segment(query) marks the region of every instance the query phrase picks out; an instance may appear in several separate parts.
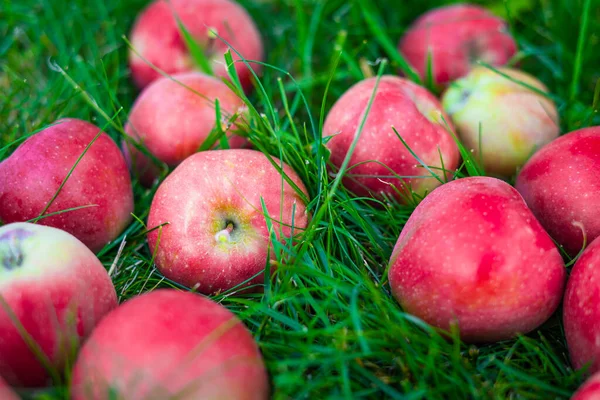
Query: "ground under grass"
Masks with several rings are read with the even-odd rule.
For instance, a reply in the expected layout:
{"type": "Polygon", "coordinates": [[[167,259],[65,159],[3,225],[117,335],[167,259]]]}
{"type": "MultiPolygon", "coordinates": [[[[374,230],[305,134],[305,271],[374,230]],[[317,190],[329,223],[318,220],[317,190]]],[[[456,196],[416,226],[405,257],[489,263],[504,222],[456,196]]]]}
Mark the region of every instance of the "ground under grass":
{"type": "MultiPolygon", "coordinates": [[[[483,346],[468,346],[455,339],[447,340],[423,322],[402,312],[390,294],[386,279],[386,267],[393,245],[413,208],[351,197],[326,171],[327,155],[320,140],[320,126],[328,108],[350,85],[379,68],[383,59],[389,60],[383,72],[396,74],[401,59],[394,46],[412,19],[430,8],[452,2],[437,0],[327,0],[241,0],[256,20],[266,43],[268,63],[261,80],[264,91],[257,90],[249,100],[264,117],[250,135],[257,147],[290,164],[303,179],[313,200],[309,208],[315,217],[301,242],[294,247],[281,245],[277,273],[262,295],[223,294],[214,298],[238,314],[255,335],[265,356],[276,399],[367,398],[418,399],[514,398],[533,399],[567,399],[581,382],[581,377],[569,365],[559,313],[537,331],[514,340],[483,346]]],[[[127,45],[124,37],[145,0],[0,0],[0,160],[7,157],[24,138],[60,117],[79,117],[99,125],[118,141],[137,91],[131,83],[126,62],[127,45]]],[[[562,133],[600,122],[598,113],[600,89],[600,0],[498,0],[478,1],[508,19],[521,49],[517,59],[521,67],[541,79],[549,88],[560,110],[562,133]]],[[[99,255],[107,269],[113,265],[112,276],[121,301],[153,288],[176,286],[162,277],[153,266],[141,222],[134,222],[122,235],[126,242],[119,254],[120,240],[106,247],[99,255]]],[[[135,181],[136,217],[145,222],[155,187],[146,191],[135,181]]],[[[29,398],[52,399],[68,398],[68,386],[63,381],[54,388],[24,395],[29,398]]]]}

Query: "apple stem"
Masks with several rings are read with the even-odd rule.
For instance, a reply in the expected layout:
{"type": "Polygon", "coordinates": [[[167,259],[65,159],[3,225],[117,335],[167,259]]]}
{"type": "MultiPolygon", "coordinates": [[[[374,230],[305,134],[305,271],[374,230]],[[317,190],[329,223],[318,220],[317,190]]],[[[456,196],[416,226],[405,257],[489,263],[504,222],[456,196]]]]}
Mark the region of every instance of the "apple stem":
{"type": "Polygon", "coordinates": [[[216,233],[215,238],[216,242],[219,243],[229,243],[232,241],[231,238],[231,232],[233,231],[234,227],[233,223],[232,222],[228,222],[226,228],[216,233]]]}

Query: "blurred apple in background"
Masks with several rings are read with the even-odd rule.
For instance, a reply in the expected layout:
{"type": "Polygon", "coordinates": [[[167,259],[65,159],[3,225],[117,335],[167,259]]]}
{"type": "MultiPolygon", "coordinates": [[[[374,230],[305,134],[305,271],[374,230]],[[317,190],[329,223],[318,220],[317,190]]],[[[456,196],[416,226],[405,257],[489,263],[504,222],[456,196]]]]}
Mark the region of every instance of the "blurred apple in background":
{"type": "Polygon", "coordinates": [[[502,176],[512,176],[521,167],[535,151],[559,136],[558,112],[553,101],[529,88],[532,87],[542,92],[549,91],[538,79],[522,71],[505,68],[497,69],[500,73],[484,67],[476,67],[467,76],[451,84],[442,99],[442,105],[451,118],[463,143],[468,150],[472,150],[475,158],[481,160],[487,174],[502,176]]]}
{"type": "MultiPolygon", "coordinates": [[[[242,6],[231,0],[156,0],[140,13],[130,34],[130,38],[134,51],[130,51],[129,62],[133,77],[138,87],[143,88],[161,76],[149,63],[168,74],[199,70],[199,66],[195,65],[187,47],[186,42],[177,24],[176,15],[193,38],[203,50],[211,69],[218,76],[227,78],[226,64],[223,55],[230,46],[248,60],[263,61],[264,55],[262,40],[259,32],[252,18],[242,6]],[[215,31],[220,37],[216,37],[211,31],[215,31]]],[[[252,74],[244,62],[238,61],[234,65],[244,90],[249,90],[252,86],[252,74]]],[[[260,64],[251,64],[252,69],[258,74],[262,68],[260,64]]],[[[241,60],[236,52],[232,49],[233,60],[241,60]]]]}
{"type": "MultiPolygon", "coordinates": [[[[133,139],[142,145],[159,160],[171,167],[176,166],[193,153],[197,152],[218,124],[227,138],[229,148],[245,147],[248,143],[244,137],[237,135],[241,129],[234,123],[243,121],[246,108],[244,102],[226,85],[216,78],[197,72],[190,72],[175,75],[171,78],[159,78],[144,90],[134,103],[125,130],[133,139]],[[217,121],[216,105],[218,99],[221,120],[217,121]]],[[[144,185],[149,186],[158,175],[160,169],[149,158],[131,144],[122,144],[130,164],[144,185]]]]}
{"type": "MultiPolygon", "coordinates": [[[[343,184],[357,195],[379,197],[383,194],[394,196],[401,201],[410,196],[411,190],[421,196],[438,186],[457,168],[459,159],[458,148],[448,128],[452,129],[451,123],[437,99],[424,88],[402,78],[384,75],[380,80],[376,95],[359,139],[350,160],[343,184]],[[425,165],[430,167],[437,179],[415,158],[398,137],[393,128],[397,131],[409,147],[425,165]],[[394,173],[403,178],[394,177],[394,173]]],[[[327,115],[323,130],[324,138],[331,136],[326,145],[331,152],[331,161],[337,169],[342,165],[363,119],[365,111],[376,84],[377,78],[369,78],[354,85],[339,98],[327,115]]]]}
{"type": "Polygon", "coordinates": [[[448,330],[453,323],[457,323],[461,338],[467,342],[491,342],[509,339],[520,333],[527,333],[538,327],[550,317],[561,301],[566,275],[562,259],[554,243],[530,211],[517,191],[504,181],[489,177],[473,177],[455,180],[436,189],[419,204],[401,232],[390,261],[389,279],[392,292],[406,311],[417,316],[433,326],[448,330]]]}
{"type": "MultiPolygon", "coordinates": [[[[129,172],[124,158],[116,143],[105,133],[101,133],[84,155],[44,215],[79,207],[85,207],[40,219],[38,223],[62,229],[74,235],[93,251],[98,252],[108,243],[116,239],[131,221],[133,209],[133,194],[129,172]]],[[[36,218],[42,213],[87,147],[101,130],[94,125],[78,119],[62,119],[27,139],[6,159],[0,163],[0,219],[3,223],[22,222],[36,218]]]]}
{"type": "MultiPolygon", "coordinates": [[[[276,258],[262,204],[263,200],[277,239],[283,240],[301,232],[309,223],[306,209],[307,191],[297,174],[287,165],[283,165],[284,172],[304,195],[299,194],[285,181],[280,173],[261,152],[245,149],[230,149],[201,152],[189,157],[167,177],[158,189],[152,203],[147,225],[151,229],[165,223],[169,224],[150,233],[148,238],[150,251],[155,254],[157,267],[165,276],[179,283],[208,294],[233,288],[261,272],[267,264],[269,248],[271,259],[276,258]]],[[[260,274],[244,286],[263,282],[264,274],[260,274]]]]}
{"type": "Polygon", "coordinates": [[[590,372],[600,372],[600,238],[598,238],[585,250],[572,269],[567,286],[564,301],[563,310],[564,328],[572,364],[577,370],[587,363],[591,363],[590,372]]]}
{"type": "Polygon", "coordinates": [[[516,181],[516,187],[549,234],[573,256],[582,249],[584,233],[589,244],[600,235],[600,126],[577,130],[564,135],[545,146],[530,159],[519,174],[516,181]]]}
{"type": "Polygon", "coordinates": [[[104,315],[118,305],[114,287],[103,265],[87,247],[73,236],[61,230],[37,224],[15,223],[0,227],[0,375],[11,385],[17,387],[41,387],[51,382],[46,366],[61,374],[69,358],[77,350],[79,343],[89,335],[95,326],[104,315]],[[41,352],[36,355],[32,349],[32,344],[41,352]],[[40,357],[47,359],[48,365],[41,363],[40,357]]]}
{"type": "Polygon", "coordinates": [[[433,9],[420,16],[408,29],[400,41],[399,50],[406,59],[416,70],[422,79],[426,79],[428,67],[428,58],[431,57],[432,75],[435,83],[444,84],[466,75],[478,60],[496,66],[505,65],[517,51],[516,43],[508,31],[506,22],[482,7],[470,4],[457,4],[433,9]]]}
{"type": "Polygon", "coordinates": [[[131,299],[106,316],[95,330],[82,349],[73,372],[73,400],[107,400],[116,398],[131,400],[161,399],[202,400],[266,400],[269,396],[269,386],[267,374],[259,349],[252,336],[239,319],[224,307],[197,294],[169,289],[160,289],[131,299]]]}

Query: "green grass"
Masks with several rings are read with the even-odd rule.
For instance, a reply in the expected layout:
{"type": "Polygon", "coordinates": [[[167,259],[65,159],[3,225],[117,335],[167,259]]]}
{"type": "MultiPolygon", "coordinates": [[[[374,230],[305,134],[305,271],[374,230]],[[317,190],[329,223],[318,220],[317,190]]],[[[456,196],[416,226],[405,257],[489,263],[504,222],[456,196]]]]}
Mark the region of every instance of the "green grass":
{"type": "MultiPolygon", "coordinates": [[[[455,331],[449,341],[421,321],[403,312],[389,293],[385,272],[391,249],[413,208],[350,196],[327,171],[327,156],[320,134],[324,116],[335,100],[351,85],[371,70],[392,73],[409,70],[394,46],[408,24],[422,12],[448,2],[437,0],[340,0],[318,1],[288,0],[241,1],[254,17],[266,42],[268,59],[261,81],[264,92],[256,91],[249,99],[256,113],[250,137],[258,149],[290,164],[304,180],[311,198],[310,209],[314,218],[300,243],[276,245],[279,256],[277,273],[262,295],[224,294],[214,297],[242,318],[259,343],[267,363],[275,399],[366,398],[417,399],[506,399],[567,399],[581,382],[581,375],[569,366],[559,313],[537,331],[514,340],[483,346],[469,346],[459,342],[455,331]]],[[[6,158],[24,138],[61,117],[79,117],[105,128],[118,141],[137,91],[131,83],[126,62],[127,44],[123,38],[146,0],[0,0],[0,159],[6,158]]],[[[499,0],[491,2],[479,1],[511,21],[511,30],[520,42],[519,66],[537,76],[548,86],[559,107],[562,132],[599,123],[600,63],[600,0],[499,0]]],[[[144,224],[155,188],[147,191],[134,181],[137,220],[121,236],[127,240],[120,251],[121,239],[106,247],[99,256],[111,273],[121,301],[157,287],[178,287],[157,273],[145,241],[144,224]]],[[[66,384],[24,395],[28,398],[57,399],[69,396],[66,384]]],[[[478,169],[467,164],[460,173],[478,173],[478,169]]]]}

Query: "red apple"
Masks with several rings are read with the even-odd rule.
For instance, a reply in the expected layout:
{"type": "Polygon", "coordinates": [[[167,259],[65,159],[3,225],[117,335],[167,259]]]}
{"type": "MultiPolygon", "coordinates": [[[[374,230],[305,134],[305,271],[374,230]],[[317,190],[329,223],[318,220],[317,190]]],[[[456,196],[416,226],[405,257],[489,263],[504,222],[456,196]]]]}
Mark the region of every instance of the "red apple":
{"type": "Polygon", "coordinates": [[[561,300],[566,274],[562,259],[555,245],[528,208],[516,190],[503,181],[488,177],[473,177],[452,181],[435,190],[420,203],[404,227],[396,244],[390,261],[389,278],[392,292],[406,311],[437,327],[448,329],[457,322],[462,340],[469,342],[489,342],[502,340],[533,330],[549,318],[561,300]]]}
{"type": "MultiPolygon", "coordinates": [[[[129,62],[134,80],[141,89],[161,76],[149,63],[168,74],[172,74],[199,69],[194,64],[176,20],[176,14],[193,38],[202,48],[211,68],[217,76],[227,77],[226,64],[223,55],[230,46],[248,60],[263,61],[263,46],[259,31],[251,17],[242,6],[231,0],[156,0],[140,13],[131,32],[131,43],[136,52],[130,51],[129,62]],[[215,37],[212,31],[216,31],[219,37],[215,37]]],[[[252,73],[242,61],[236,61],[235,67],[241,83],[246,91],[252,87],[252,73]]],[[[252,69],[258,73],[261,69],[261,64],[253,64],[252,69]]],[[[231,50],[234,60],[241,60],[236,51],[231,50]]]]}
{"type": "Polygon", "coordinates": [[[430,58],[434,83],[445,84],[467,74],[476,61],[482,61],[495,66],[501,66],[507,63],[516,52],[517,46],[507,29],[506,22],[482,7],[470,4],[458,4],[432,9],[418,18],[408,29],[399,44],[399,50],[423,79],[427,76],[428,64],[430,58]]]}
{"type": "MultiPolygon", "coordinates": [[[[130,222],[133,209],[133,193],[127,165],[118,147],[106,133],[102,133],[89,148],[44,215],[78,207],[91,206],[65,212],[41,219],[38,223],[62,229],[74,235],[96,253],[121,233],[130,222]]],[[[86,148],[101,130],[97,127],[85,121],[74,119],[63,119],[32,136],[19,146],[10,157],[0,163],[0,221],[6,223],[27,221],[37,217],[42,213],[86,148]]]]}
{"type": "MultiPolygon", "coordinates": [[[[279,171],[271,164],[265,155],[255,150],[243,149],[230,149],[196,153],[188,158],[168,176],[158,189],[152,202],[148,222],[149,229],[169,222],[160,230],[153,230],[148,237],[150,250],[154,253],[157,267],[167,277],[177,282],[207,294],[226,290],[236,286],[264,270],[270,249],[272,260],[275,256],[261,200],[268,211],[275,235],[282,240],[298,233],[307,226],[308,220],[306,205],[301,197],[283,178],[279,171]]],[[[295,185],[308,197],[305,187],[296,173],[285,164],[282,169],[295,185]]],[[[265,275],[261,274],[246,285],[262,283],[265,275]]]]}
{"type": "Polygon", "coordinates": [[[48,360],[51,367],[60,373],[72,352],[81,340],[85,339],[103,316],[117,305],[115,289],[104,267],[96,257],[84,244],[68,233],[55,228],[29,223],[15,223],[0,227],[0,376],[4,377],[10,385],[20,387],[37,387],[46,385],[49,381],[48,373],[30,346],[24,339],[28,337],[48,360]]]}
{"type": "Polygon", "coordinates": [[[5,400],[19,400],[19,398],[15,392],[10,388],[4,380],[0,376],[0,399],[5,400]]]}
{"type": "Polygon", "coordinates": [[[573,256],[582,249],[584,232],[589,243],[600,236],[600,208],[596,205],[600,204],[600,159],[600,125],[575,131],[562,136],[545,146],[530,158],[516,179],[516,188],[524,198],[530,208],[551,236],[573,256]]]}
{"type": "Polygon", "coordinates": [[[586,381],[574,394],[571,398],[571,400],[600,400],[600,373],[597,373],[586,381]]]}
{"type": "MultiPolygon", "coordinates": [[[[366,196],[371,195],[378,197],[383,194],[395,196],[400,200],[409,193],[407,186],[421,196],[441,184],[411,153],[403,144],[393,129],[394,128],[420,160],[432,170],[442,181],[448,174],[441,170],[442,165],[448,173],[456,169],[459,159],[459,153],[455,141],[446,128],[452,129],[450,120],[442,109],[437,99],[424,88],[402,78],[384,75],[380,80],[375,97],[362,132],[350,160],[349,168],[344,180],[345,186],[358,195],[366,196]]],[[[377,78],[369,78],[354,85],[335,103],[327,116],[323,130],[323,136],[332,136],[327,145],[331,153],[331,162],[338,168],[342,165],[364,116],[365,111],[376,84],[377,78]]]]}
{"type": "Polygon", "coordinates": [[[563,313],[564,327],[571,360],[575,368],[579,369],[587,363],[591,362],[591,372],[600,371],[600,238],[598,238],[585,250],[572,269],[568,282],[564,300],[563,313]]]}
{"type": "Polygon", "coordinates": [[[486,173],[501,176],[512,176],[522,167],[531,155],[541,147],[559,136],[558,112],[553,101],[529,88],[531,87],[543,92],[549,91],[544,84],[534,77],[522,71],[506,68],[499,68],[498,72],[484,67],[475,67],[467,76],[454,82],[443,95],[442,104],[445,110],[450,116],[464,145],[478,158],[483,162],[486,173]]]}
{"type": "Polygon", "coordinates": [[[155,399],[252,400],[267,399],[269,394],[268,379],[261,354],[251,334],[241,322],[226,308],[200,295],[168,289],[159,289],[127,301],[104,318],[83,347],[73,371],[73,386],[74,400],[123,398],[129,400],[155,399]]]}
{"type": "MultiPolygon", "coordinates": [[[[175,75],[173,79],[164,77],[155,81],[143,91],[134,104],[129,117],[129,121],[125,129],[128,134],[141,143],[158,159],[172,167],[176,166],[189,156],[197,151],[209,136],[218,122],[228,138],[230,148],[238,148],[247,145],[247,139],[234,133],[239,130],[234,121],[241,121],[246,108],[244,102],[220,80],[198,72],[192,72],[175,75]],[[217,99],[219,103],[220,121],[216,121],[215,103],[217,99]]],[[[154,164],[131,144],[124,147],[143,183],[150,184],[156,176],[154,164]]]]}

